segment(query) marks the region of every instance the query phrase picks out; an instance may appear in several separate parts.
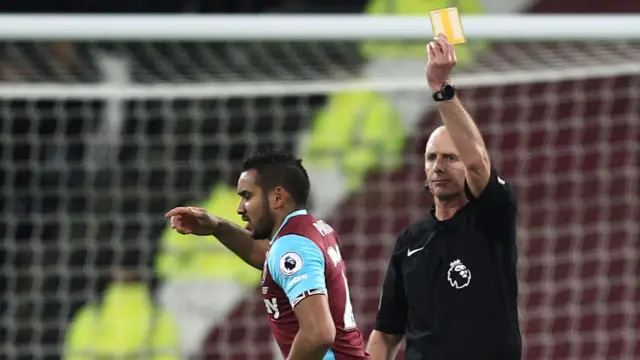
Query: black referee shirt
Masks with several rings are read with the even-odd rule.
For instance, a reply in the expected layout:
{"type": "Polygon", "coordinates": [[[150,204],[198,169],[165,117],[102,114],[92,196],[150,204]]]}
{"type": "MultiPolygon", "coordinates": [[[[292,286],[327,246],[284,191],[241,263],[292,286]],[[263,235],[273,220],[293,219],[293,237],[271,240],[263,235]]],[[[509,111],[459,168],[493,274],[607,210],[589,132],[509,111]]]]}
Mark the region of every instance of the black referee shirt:
{"type": "Polygon", "coordinates": [[[489,183],[476,199],[465,184],[465,190],[470,201],[450,219],[443,221],[436,220],[433,206],[427,217],[405,229],[397,240],[387,271],[375,329],[386,334],[404,334],[406,338],[406,360],[516,360],[521,358],[521,337],[518,323],[516,265],[517,260],[516,237],[516,221],[517,203],[513,192],[492,167],[489,183]]]}

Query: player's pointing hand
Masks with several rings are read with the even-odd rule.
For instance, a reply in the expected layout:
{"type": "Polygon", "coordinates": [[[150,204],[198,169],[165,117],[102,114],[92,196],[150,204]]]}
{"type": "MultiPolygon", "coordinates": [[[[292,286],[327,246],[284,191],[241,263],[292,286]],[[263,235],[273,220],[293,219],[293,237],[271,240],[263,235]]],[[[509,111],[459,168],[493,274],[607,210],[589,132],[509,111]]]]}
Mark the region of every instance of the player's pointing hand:
{"type": "Polygon", "coordinates": [[[438,34],[435,40],[431,41],[427,46],[428,62],[426,75],[428,84],[432,91],[439,91],[443,85],[447,82],[450,77],[452,70],[456,64],[457,60],[454,47],[443,34],[438,34]]]}
{"type": "Polygon", "coordinates": [[[215,229],[220,223],[220,219],[208,213],[205,209],[194,207],[176,207],[164,215],[166,217],[171,219],[171,226],[178,232],[182,234],[192,234],[202,236],[207,236],[212,235],[215,229]]]}

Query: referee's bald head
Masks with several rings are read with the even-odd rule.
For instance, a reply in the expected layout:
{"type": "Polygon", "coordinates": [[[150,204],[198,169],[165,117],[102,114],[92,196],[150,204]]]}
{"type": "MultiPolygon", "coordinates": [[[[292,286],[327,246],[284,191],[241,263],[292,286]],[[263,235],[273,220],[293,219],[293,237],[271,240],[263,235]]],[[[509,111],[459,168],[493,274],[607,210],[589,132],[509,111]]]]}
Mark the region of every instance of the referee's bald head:
{"type": "Polygon", "coordinates": [[[464,192],[465,170],[464,165],[460,159],[456,148],[451,139],[447,130],[444,126],[440,126],[432,132],[427,142],[425,149],[425,164],[426,186],[431,193],[437,198],[442,201],[450,200],[459,197],[464,197],[464,192]]]}

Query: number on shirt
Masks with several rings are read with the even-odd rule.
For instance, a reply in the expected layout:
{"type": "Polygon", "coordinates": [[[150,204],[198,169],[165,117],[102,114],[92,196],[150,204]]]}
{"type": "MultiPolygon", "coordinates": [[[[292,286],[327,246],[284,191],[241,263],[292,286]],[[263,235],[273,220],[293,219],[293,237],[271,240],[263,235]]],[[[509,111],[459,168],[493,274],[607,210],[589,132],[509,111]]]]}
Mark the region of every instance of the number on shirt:
{"type": "Polygon", "coordinates": [[[341,274],[343,278],[345,286],[345,292],[346,296],[344,316],[343,315],[344,326],[345,330],[351,329],[357,327],[353,310],[353,307],[350,298],[350,294],[348,282],[347,278],[343,270],[341,274]]]}
{"type": "Polygon", "coordinates": [[[266,307],[267,313],[273,315],[273,319],[278,319],[280,314],[276,298],[273,298],[269,299],[264,299],[264,302],[266,307]]]}
{"type": "MultiPolygon", "coordinates": [[[[349,287],[347,278],[344,271],[342,269],[341,274],[344,281],[346,298],[345,301],[345,309],[343,319],[345,329],[349,329],[357,327],[355,320],[352,303],[351,304],[349,287]]],[[[328,247],[327,253],[331,261],[335,268],[342,262],[342,259],[338,244],[328,247]]]]}

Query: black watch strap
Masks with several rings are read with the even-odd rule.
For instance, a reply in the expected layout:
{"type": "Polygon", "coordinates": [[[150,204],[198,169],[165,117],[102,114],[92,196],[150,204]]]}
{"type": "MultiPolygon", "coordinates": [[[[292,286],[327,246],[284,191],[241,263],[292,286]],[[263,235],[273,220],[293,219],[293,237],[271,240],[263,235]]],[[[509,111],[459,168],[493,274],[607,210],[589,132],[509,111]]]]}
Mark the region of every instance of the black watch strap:
{"type": "Polygon", "coordinates": [[[434,92],[432,96],[434,100],[434,101],[438,102],[443,101],[447,101],[453,99],[455,96],[456,91],[454,86],[450,84],[446,84],[442,86],[442,88],[438,91],[434,92]]]}

